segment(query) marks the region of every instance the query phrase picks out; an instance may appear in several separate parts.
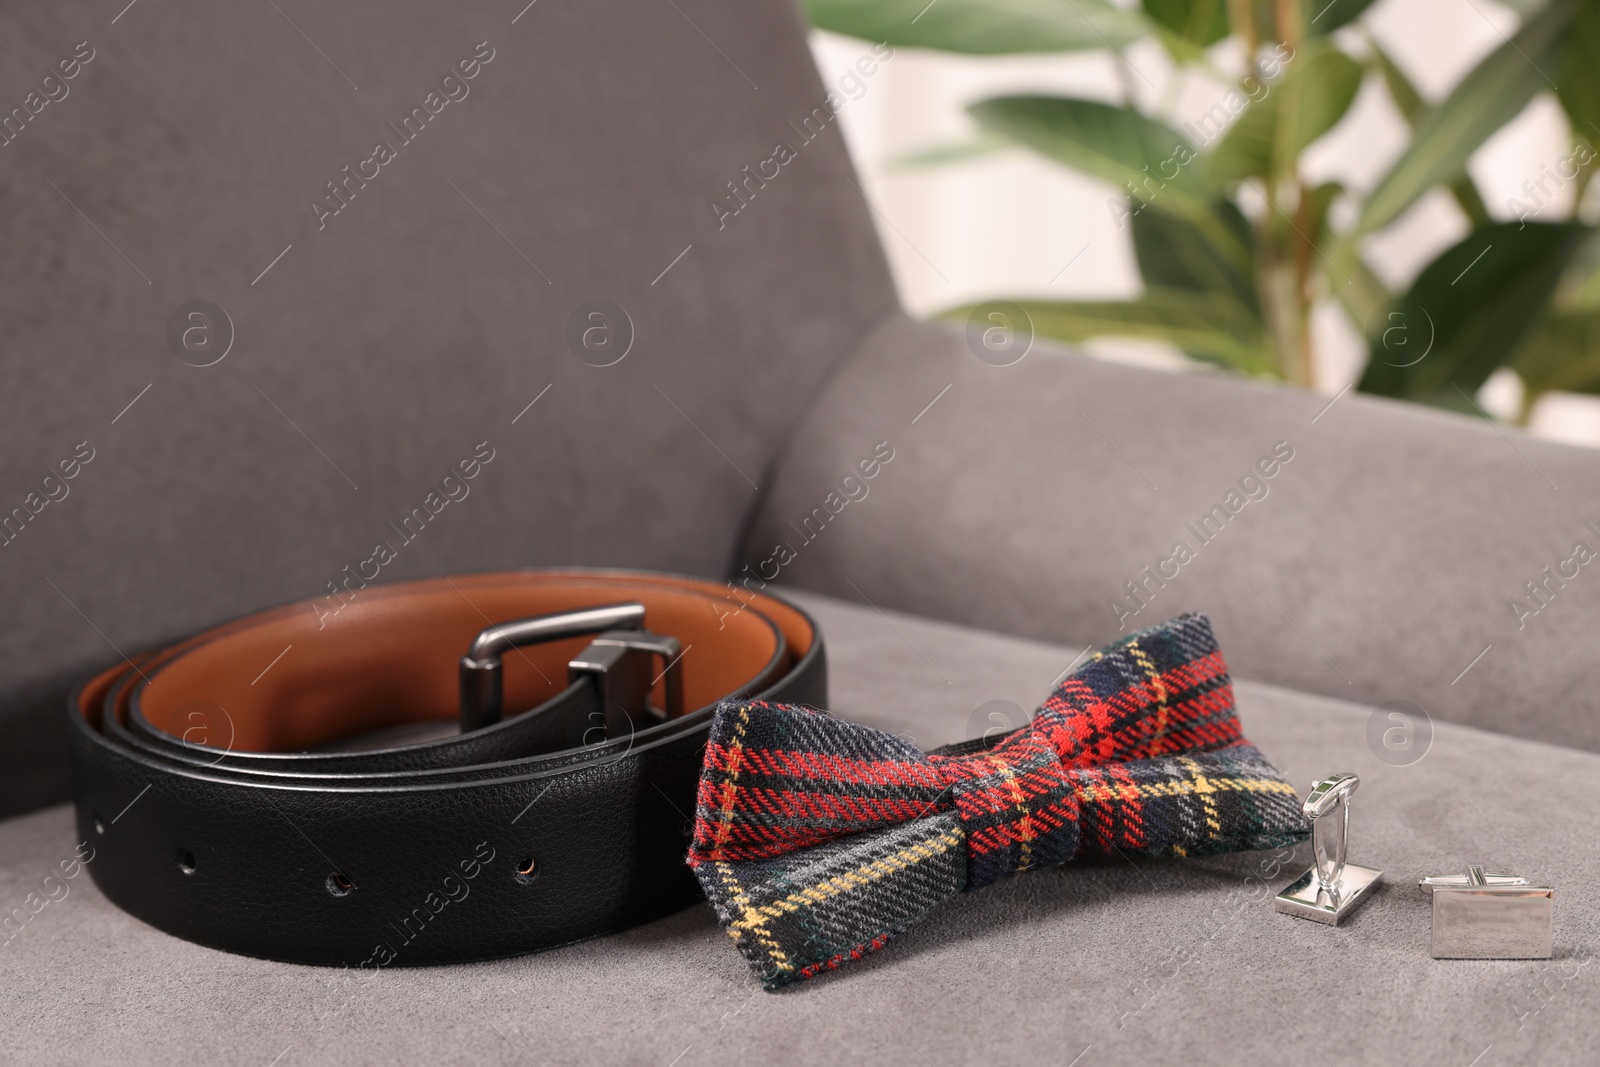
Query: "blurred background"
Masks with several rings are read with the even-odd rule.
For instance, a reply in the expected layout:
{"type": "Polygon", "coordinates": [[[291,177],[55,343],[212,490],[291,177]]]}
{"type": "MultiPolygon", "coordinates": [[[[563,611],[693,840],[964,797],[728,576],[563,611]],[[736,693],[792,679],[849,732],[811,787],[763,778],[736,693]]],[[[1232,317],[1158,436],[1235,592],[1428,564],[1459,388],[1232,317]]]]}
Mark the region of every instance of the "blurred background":
{"type": "MultiPolygon", "coordinates": [[[[1347,95],[1313,115],[1286,164],[1209,179],[1260,231],[1267,187],[1277,188],[1277,213],[1305,222],[1295,196],[1325,186],[1327,236],[1317,236],[1303,284],[1308,386],[1331,396],[1350,386],[1469,411],[1466,394],[1481,411],[1544,436],[1600,447],[1600,376],[1588,370],[1594,244],[1586,227],[1600,212],[1587,180],[1594,161],[1585,107],[1600,49],[1576,61],[1594,19],[1591,4],[1570,4],[1542,37],[1531,21],[1556,18],[1543,4],[1461,0],[1338,0],[1360,10],[1329,34],[1308,25],[1326,11],[1325,26],[1345,12],[1312,0],[1298,26],[1283,23],[1284,5],[1255,5],[1256,67],[1238,26],[1242,5],[1200,0],[1120,0],[1116,10],[1142,19],[1157,32],[1119,31],[1087,2],[936,0],[916,19],[919,46],[896,42],[891,58],[873,55],[874,19],[905,21],[900,0],[810,0],[813,21],[860,35],[814,29],[810,40],[826,86],[838,93],[839,117],[904,300],[914,314],[966,319],[965,306],[988,300],[1097,302],[1137,300],[1146,292],[1127,211],[1141,202],[1105,168],[1071,165],[1085,135],[1080,121],[1063,149],[1031,143],[1027,129],[974,119],[967,106],[986,99],[1048,96],[1102,103],[1165,125],[1198,148],[1200,173],[1226,132],[1200,150],[1195,134],[1231,90],[1245,90],[1256,112],[1277,101],[1280,143],[1295,74],[1305,72],[1299,100],[1342,95],[1337,81],[1349,69],[1347,95]],[[1509,303],[1525,308],[1524,321],[1479,323],[1488,339],[1448,355],[1462,363],[1428,385],[1414,376],[1429,364],[1361,377],[1406,299],[1459,299],[1453,312],[1428,303],[1429,320],[1467,317],[1514,284],[1528,285],[1509,303]],[[1465,184],[1446,177],[1411,199],[1389,219],[1370,211],[1372,196],[1422,137],[1429,115],[1446,104],[1480,126],[1436,150],[1465,156],[1465,184]],[[1081,47],[1043,52],[1012,51],[1046,37],[1013,17],[1053,11],[1072,22],[1094,21],[1081,47]],[[1337,244],[1347,241],[1382,288],[1363,303],[1342,298],[1337,244]],[[996,27],[996,55],[947,52],[946,38],[969,50],[986,18],[996,27]],[[1514,52],[1533,85],[1493,84],[1514,52]],[[1511,248],[1542,224],[1552,234],[1540,249],[1511,248]],[[1291,40],[1293,58],[1274,70],[1273,40],[1291,40]],[[1327,50],[1339,52],[1332,76],[1313,67],[1327,50]],[[1497,277],[1491,267],[1507,249],[1518,259],[1497,277]],[[1476,102],[1467,95],[1474,81],[1490,96],[1476,102]],[[1437,263],[1431,290],[1418,276],[1437,263]]],[[[1064,331],[1095,355],[1190,371],[1215,368],[1184,356],[1184,344],[1149,336],[1125,336],[1078,324],[1064,331]]],[[[1294,371],[1200,353],[1211,365],[1293,381],[1294,371]]],[[[1172,205],[1163,186],[1146,186],[1150,215],[1172,205]]]]}

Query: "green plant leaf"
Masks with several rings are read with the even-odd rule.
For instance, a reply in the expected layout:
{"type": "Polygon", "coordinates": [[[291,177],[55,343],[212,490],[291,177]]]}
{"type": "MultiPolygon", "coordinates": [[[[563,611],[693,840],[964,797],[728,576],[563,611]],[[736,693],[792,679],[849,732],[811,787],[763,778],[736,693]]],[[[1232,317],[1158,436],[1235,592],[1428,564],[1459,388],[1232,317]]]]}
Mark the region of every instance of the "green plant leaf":
{"type": "MultiPolygon", "coordinates": [[[[1141,299],[1129,301],[1017,301],[1028,314],[1036,334],[1071,341],[1082,341],[1097,337],[1120,336],[1164,341],[1201,358],[1259,376],[1277,376],[1276,365],[1257,321],[1232,301],[1214,294],[1151,288],[1141,299]]],[[[962,307],[946,312],[944,317],[964,323],[974,307],[962,307]]]]}
{"type": "Polygon", "coordinates": [[[1549,305],[1555,312],[1600,311],[1600,231],[1596,231],[1572,256],[1552,297],[1549,305]]]}
{"type": "Polygon", "coordinates": [[[1355,96],[1364,74],[1359,63],[1325,42],[1305,45],[1277,83],[1257,82],[1266,92],[1244,109],[1207,161],[1208,174],[1213,183],[1228,183],[1250,177],[1275,178],[1287,173],[1301,152],[1343,118],[1355,96]]]}
{"type": "Polygon", "coordinates": [[[1554,390],[1594,394],[1600,392],[1600,310],[1588,309],[1579,311],[1550,313],[1540,318],[1530,330],[1512,362],[1530,395],[1535,396],[1554,390]]]}
{"type": "Polygon", "coordinates": [[[1590,0],[1579,5],[1568,27],[1557,83],[1557,94],[1575,133],[1585,138],[1592,145],[1600,145],[1600,5],[1590,0]]]}
{"type": "Polygon", "coordinates": [[[1307,17],[1307,35],[1326,35],[1352,22],[1367,10],[1375,0],[1310,0],[1307,9],[1310,13],[1307,17]]]}
{"type": "Polygon", "coordinates": [[[1407,123],[1413,127],[1427,114],[1429,106],[1415,85],[1376,39],[1369,35],[1367,41],[1374,63],[1382,76],[1391,99],[1407,123]]]}
{"type": "MultiPolygon", "coordinates": [[[[1241,274],[1234,264],[1219,253],[1202,231],[1184,218],[1148,206],[1132,214],[1131,225],[1135,255],[1145,286],[1155,289],[1170,289],[1221,294],[1236,302],[1252,316],[1260,316],[1253,268],[1241,274]]],[[[1250,237],[1249,223],[1233,202],[1224,199],[1212,207],[1220,225],[1232,231],[1240,244],[1248,244],[1250,237]]]]}
{"type": "Polygon", "coordinates": [[[1570,258],[1543,313],[1528,333],[1510,364],[1523,380],[1530,400],[1549,390],[1600,394],[1600,230],[1590,235],[1570,258]]]}
{"type": "Polygon", "coordinates": [[[1327,35],[1355,20],[1371,6],[1374,0],[1241,0],[1250,7],[1257,38],[1263,42],[1311,39],[1327,35]],[[1294,26],[1280,24],[1280,16],[1286,14],[1294,18],[1294,26]]]}
{"type": "Polygon", "coordinates": [[[1547,6],[1548,0],[1498,0],[1499,4],[1513,11],[1526,20],[1536,14],[1547,6]]]}
{"type": "Polygon", "coordinates": [[[1392,300],[1392,295],[1361,255],[1357,243],[1345,238],[1337,238],[1331,242],[1325,250],[1331,273],[1325,277],[1333,295],[1359,330],[1366,330],[1366,324],[1392,300]]]}
{"type": "Polygon", "coordinates": [[[1473,179],[1464,172],[1447,186],[1452,196],[1465,215],[1474,229],[1480,229],[1493,224],[1493,220],[1473,179]]]}
{"type": "MultiPolygon", "coordinates": [[[[1247,107],[1225,132],[1216,149],[1206,156],[1203,166],[1208,181],[1218,190],[1250,177],[1265,176],[1272,172],[1276,130],[1279,124],[1278,116],[1283,102],[1281,94],[1270,90],[1268,95],[1247,107]]],[[[1212,112],[1223,106],[1220,102],[1212,107],[1212,112]]]]}
{"type": "Polygon", "coordinates": [[[1570,16],[1571,0],[1556,0],[1526,23],[1514,38],[1488,56],[1458,84],[1446,100],[1420,120],[1410,144],[1371,193],[1355,227],[1362,234],[1385,226],[1434,186],[1450,182],[1463,173],[1468,159],[1481,144],[1524,109],[1536,93],[1552,84],[1545,72],[1556,73],[1562,33],[1570,16]]]}
{"type": "Polygon", "coordinates": [[[1211,212],[1213,197],[1196,172],[1194,149],[1180,133],[1132,109],[1111,106],[1100,102],[1059,97],[1021,96],[988,99],[967,107],[979,124],[1058,162],[1122,188],[1139,203],[1150,204],[1189,220],[1202,230],[1215,248],[1241,271],[1247,270],[1251,250],[1211,212]]]}
{"type": "Polygon", "coordinates": [[[924,0],[803,0],[813,25],[823,29],[893,46],[920,47],[972,54],[995,54],[1073,51],[1120,47],[1150,33],[1154,26],[1137,12],[1120,10],[1103,0],[935,0],[931,4],[924,0]]]}
{"type": "Polygon", "coordinates": [[[1337,182],[1325,182],[1309,190],[1312,225],[1310,236],[1313,245],[1320,248],[1325,244],[1325,239],[1329,231],[1328,216],[1334,201],[1345,192],[1344,184],[1337,182]]]}
{"type": "Polygon", "coordinates": [[[1142,7],[1147,16],[1183,40],[1202,46],[1208,46],[1222,39],[1229,33],[1226,0],[1142,0],[1142,7]]]}
{"type": "MultiPolygon", "coordinates": [[[[1383,78],[1392,100],[1408,124],[1413,128],[1429,113],[1430,107],[1404,72],[1374,39],[1368,39],[1375,63],[1383,78]]],[[[1450,192],[1474,229],[1490,226],[1493,220],[1473,179],[1463,170],[1449,185],[1450,192]]]]}
{"type": "Polygon", "coordinates": [[[1507,222],[1477,231],[1441,254],[1420,273],[1408,293],[1368,325],[1370,360],[1359,385],[1360,390],[1470,411],[1475,409],[1471,398],[1492,372],[1511,358],[1547,303],[1571,256],[1590,234],[1589,227],[1568,223],[1552,224],[1507,222]]]}
{"type": "Polygon", "coordinates": [[[1165,198],[1189,209],[1208,204],[1191,166],[1195,153],[1184,137],[1173,129],[1130,108],[1112,106],[1097,101],[1043,96],[1018,96],[986,99],[968,106],[968,110],[980,124],[1063,164],[1119,186],[1133,185],[1133,192],[1151,203],[1165,198]]]}
{"type": "Polygon", "coordinates": [[[1155,24],[1156,35],[1179,66],[1197,66],[1210,75],[1222,81],[1229,81],[1229,76],[1220,72],[1207,53],[1206,46],[1201,45],[1163,26],[1155,24]]]}

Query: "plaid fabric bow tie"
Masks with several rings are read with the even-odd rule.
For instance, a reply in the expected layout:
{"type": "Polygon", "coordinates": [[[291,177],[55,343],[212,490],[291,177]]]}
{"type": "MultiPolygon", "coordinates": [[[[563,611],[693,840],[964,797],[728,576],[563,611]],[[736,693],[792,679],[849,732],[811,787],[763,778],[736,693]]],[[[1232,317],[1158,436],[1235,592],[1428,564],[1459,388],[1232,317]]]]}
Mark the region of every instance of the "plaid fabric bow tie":
{"type": "Polygon", "coordinates": [[[716,711],[699,786],[694,842],[688,859],[725,928],[768,989],[817,974],[880,948],[943,901],[1021,871],[1066,862],[1082,851],[1109,853],[1116,849],[1170,857],[1280,847],[1309,835],[1296,790],[1241,734],[1226,666],[1206,617],[1190,613],[1105,647],[1056,689],[1028,726],[1005,735],[925,753],[899,738],[801,706],[729,701],[716,711]]]}

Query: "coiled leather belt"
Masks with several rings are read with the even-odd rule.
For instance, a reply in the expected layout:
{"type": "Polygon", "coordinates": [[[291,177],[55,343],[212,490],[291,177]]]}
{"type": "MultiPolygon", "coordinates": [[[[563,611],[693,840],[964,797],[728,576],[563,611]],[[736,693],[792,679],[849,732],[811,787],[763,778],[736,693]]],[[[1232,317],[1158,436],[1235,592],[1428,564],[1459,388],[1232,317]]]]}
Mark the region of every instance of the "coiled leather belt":
{"type": "Polygon", "coordinates": [[[626,928],[689,905],[701,894],[684,861],[707,727],[719,699],[749,695],[826,706],[826,672],[821,638],[807,614],[773,597],[704,580],[635,572],[522,571],[360,588],[334,613],[299,603],[245,618],[126,661],[86,682],[68,702],[79,833],[94,847],[91,875],[110,900],[161,930],[216,948],[279,960],[360,967],[458,962],[526,953],[626,928]],[[351,750],[353,734],[384,747],[351,750]]]}

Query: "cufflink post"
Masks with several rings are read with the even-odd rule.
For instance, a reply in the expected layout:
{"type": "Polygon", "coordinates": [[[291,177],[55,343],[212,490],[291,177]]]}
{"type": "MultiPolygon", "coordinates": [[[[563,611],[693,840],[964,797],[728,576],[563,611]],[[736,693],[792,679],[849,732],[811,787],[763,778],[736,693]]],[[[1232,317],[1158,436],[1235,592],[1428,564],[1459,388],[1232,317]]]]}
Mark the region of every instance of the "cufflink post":
{"type": "Polygon", "coordinates": [[[1546,959],[1552,956],[1553,887],[1530,884],[1528,879],[1512,875],[1488,874],[1479,865],[1470,865],[1466,873],[1428,877],[1419,881],[1419,889],[1432,896],[1432,957],[1438,959],[1546,959]]]}
{"type": "Polygon", "coordinates": [[[1312,838],[1315,865],[1275,897],[1275,911],[1335,926],[1356,907],[1381,880],[1382,871],[1348,863],[1347,854],[1350,798],[1359,786],[1359,777],[1352,773],[1339,773],[1314,783],[1303,805],[1303,813],[1312,821],[1312,838]]]}

